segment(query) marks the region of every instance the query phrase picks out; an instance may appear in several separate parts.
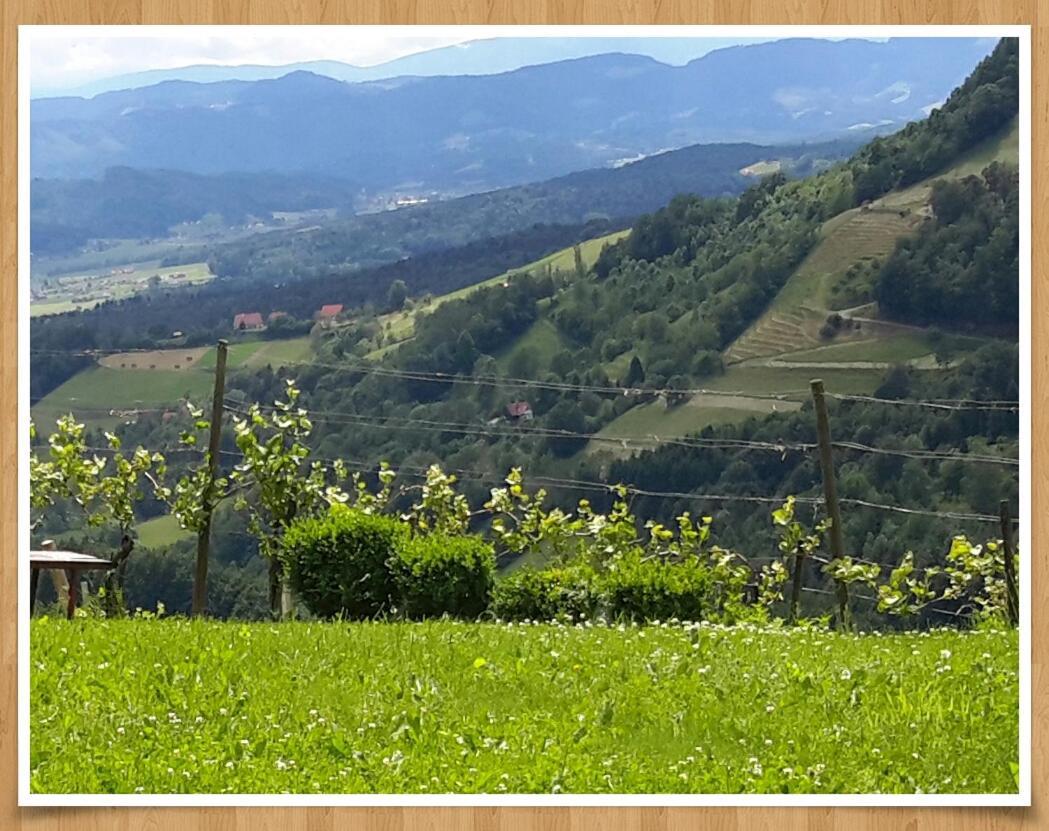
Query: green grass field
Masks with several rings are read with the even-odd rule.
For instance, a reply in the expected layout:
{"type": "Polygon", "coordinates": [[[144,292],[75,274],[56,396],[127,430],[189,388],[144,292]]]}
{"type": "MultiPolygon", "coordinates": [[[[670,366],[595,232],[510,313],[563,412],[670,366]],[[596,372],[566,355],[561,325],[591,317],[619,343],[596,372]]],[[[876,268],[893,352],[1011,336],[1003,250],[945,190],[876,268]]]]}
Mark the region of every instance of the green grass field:
{"type": "Polygon", "coordinates": [[[173,405],[186,396],[199,401],[210,394],[213,381],[210,373],[197,370],[124,370],[95,366],[81,372],[54,390],[32,408],[33,419],[45,431],[60,416],[73,412],[80,420],[93,427],[111,427],[120,420],[107,415],[111,409],[124,410],[173,405]]]}
{"type": "MultiPolygon", "coordinates": [[[[312,353],[310,337],[304,336],[299,338],[283,340],[260,340],[232,341],[228,349],[227,365],[230,369],[239,368],[260,368],[267,365],[278,366],[282,364],[308,360],[312,353]]],[[[206,370],[214,370],[217,351],[213,348],[207,351],[196,364],[195,368],[206,370]]]]}
{"type": "MultiPolygon", "coordinates": [[[[772,403],[759,400],[739,401],[735,398],[719,400],[709,396],[701,401],[694,400],[668,408],[660,400],[638,405],[610,423],[596,434],[603,439],[633,439],[627,445],[618,447],[609,441],[590,441],[584,451],[588,453],[603,451],[629,455],[646,444],[645,440],[653,435],[662,439],[686,436],[697,433],[708,426],[740,422],[752,417],[772,413],[772,403]]],[[[780,409],[790,409],[790,402],[779,402],[780,409]]]]}
{"type": "Polygon", "coordinates": [[[672,625],[638,627],[476,624],[472,623],[245,624],[174,620],[34,620],[30,632],[30,782],[33,793],[590,793],[1016,793],[1019,739],[1017,633],[940,631],[908,634],[842,635],[817,631],[672,625]]]}
{"type": "Polygon", "coordinates": [[[173,515],[165,514],[138,524],[135,529],[139,546],[146,548],[162,548],[186,538],[193,537],[192,533],[181,528],[173,515]]]}
{"type": "MultiPolygon", "coordinates": [[[[884,338],[835,344],[780,356],[785,361],[803,363],[868,361],[873,362],[902,363],[916,360],[933,353],[936,348],[929,333],[915,332],[896,335],[884,338]]],[[[949,345],[951,352],[957,354],[971,351],[987,343],[987,339],[961,336],[945,335],[945,340],[949,345]]]]}
{"type": "MultiPolygon", "coordinates": [[[[630,438],[643,442],[645,438],[654,435],[664,438],[681,437],[698,432],[707,426],[742,422],[749,418],[772,413],[796,410],[810,395],[810,381],[814,378],[823,378],[828,393],[853,394],[870,394],[881,384],[886,371],[880,369],[744,366],[730,366],[724,374],[700,381],[701,388],[724,393],[739,392],[734,396],[698,394],[685,403],[669,408],[658,401],[638,405],[606,425],[598,434],[603,437],[630,438]],[[790,400],[777,400],[761,396],[785,395],[790,400]]],[[[608,442],[590,441],[582,452],[593,453],[603,450],[617,452],[608,442]]],[[[620,452],[632,452],[628,447],[620,452]]]]}
{"type": "MultiPolygon", "coordinates": [[[[187,369],[125,369],[95,366],[82,371],[54,390],[32,408],[33,417],[44,432],[58,417],[73,412],[85,423],[92,427],[110,429],[120,422],[119,418],[107,415],[111,409],[121,410],[173,406],[187,396],[198,403],[211,395],[216,352],[213,347],[187,369]]],[[[244,368],[250,369],[308,360],[312,352],[309,337],[302,337],[288,340],[239,342],[230,345],[228,363],[229,369],[244,368]]],[[[106,360],[119,360],[119,355],[106,360]]]]}
{"type": "Polygon", "coordinates": [[[536,356],[538,367],[543,368],[548,366],[553,356],[565,347],[565,343],[554,323],[548,319],[541,317],[534,323],[515,341],[511,347],[499,353],[495,358],[500,372],[509,372],[515,356],[525,350],[529,350],[536,356]]]}

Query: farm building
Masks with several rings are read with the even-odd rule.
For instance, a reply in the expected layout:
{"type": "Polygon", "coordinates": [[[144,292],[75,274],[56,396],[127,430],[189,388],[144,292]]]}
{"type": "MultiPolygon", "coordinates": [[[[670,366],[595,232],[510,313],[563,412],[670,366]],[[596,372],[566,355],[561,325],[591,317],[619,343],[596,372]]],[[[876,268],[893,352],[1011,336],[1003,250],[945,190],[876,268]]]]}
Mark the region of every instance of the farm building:
{"type": "Polygon", "coordinates": [[[506,409],[508,417],[515,421],[529,421],[533,419],[533,412],[529,402],[525,401],[516,401],[509,404],[506,409]]]}
{"type": "Polygon", "coordinates": [[[282,318],[288,318],[288,313],[284,311],[271,311],[267,317],[267,322],[272,323],[276,320],[282,318]]]}
{"type": "Polygon", "coordinates": [[[326,329],[332,327],[336,322],[338,316],[342,314],[344,308],[342,304],[326,304],[316,313],[315,317],[321,327],[326,329]]]}
{"type": "Polygon", "coordinates": [[[239,313],[235,315],[233,323],[234,329],[238,331],[246,331],[263,329],[265,325],[261,313],[257,312],[239,313]]]}

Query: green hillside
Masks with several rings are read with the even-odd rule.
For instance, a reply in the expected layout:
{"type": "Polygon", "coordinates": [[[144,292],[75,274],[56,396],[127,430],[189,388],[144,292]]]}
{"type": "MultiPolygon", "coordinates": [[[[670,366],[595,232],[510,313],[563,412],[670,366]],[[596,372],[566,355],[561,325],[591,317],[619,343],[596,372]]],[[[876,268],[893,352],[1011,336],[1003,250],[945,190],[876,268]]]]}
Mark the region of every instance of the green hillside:
{"type": "MultiPolygon", "coordinates": [[[[442,304],[451,301],[464,299],[480,289],[494,287],[505,283],[516,275],[547,270],[568,272],[575,268],[574,247],[568,247],[521,267],[510,270],[482,282],[420,302],[414,303],[406,309],[379,316],[379,322],[389,341],[382,347],[367,354],[368,359],[381,359],[402,343],[413,337],[416,319],[420,316],[431,313],[442,304]]],[[[582,262],[587,269],[593,267],[603,247],[614,243],[629,234],[629,228],[585,241],[579,244],[582,262]]]]}
{"type": "MultiPolygon", "coordinates": [[[[832,292],[853,265],[884,259],[902,238],[912,234],[928,216],[932,181],[975,175],[993,161],[1015,162],[1018,155],[1018,130],[1015,118],[1003,132],[980,143],[943,172],[909,187],[890,192],[864,206],[844,211],[821,224],[818,241],[761,316],[724,351],[726,374],[696,386],[765,394],[801,390],[804,399],[812,374],[822,375],[829,390],[849,394],[870,394],[880,385],[886,369],[901,362],[919,369],[939,369],[934,353],[943,344],[955,359],[984,345],[987,339],[955,336],[935,342],[930,331],[876,319],[876,306],[862,305],[842,316],[855,318],[854,328],[843,329],[831,342],[821,337],[820,330],[835,306],[832,292]]],[[[762,398],[742,398],[716,408],[699,395],[699,402],[669,408],[658,402],[637,406],[602,429],[599,435],[642,440],[652,434],[664,437],[682,436],[714,424],[743,421],[757,413],[773,413],[774,403],[762,398]]],[[[587,452],[607,449],[607,443],[592,441],[587,452]]]]}

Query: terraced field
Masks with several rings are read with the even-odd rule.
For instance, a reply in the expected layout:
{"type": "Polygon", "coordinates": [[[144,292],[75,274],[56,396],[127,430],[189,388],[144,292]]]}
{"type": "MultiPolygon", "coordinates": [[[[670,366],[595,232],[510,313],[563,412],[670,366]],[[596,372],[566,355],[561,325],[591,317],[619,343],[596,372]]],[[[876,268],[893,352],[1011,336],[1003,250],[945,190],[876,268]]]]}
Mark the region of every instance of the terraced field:
{"type": "MultiPolygon", "coordinates": [[[[820,240],[789,280],[766,313],[725,351],[725,361],[730,364],[821,346],[819,331],[830,311],[828,298],[831,285],[854,264],[884,257],[892,251],[899,239],[914,232],[925,218],[920,205],[910,205],[889,209],[876,204],[847,211],[827,221],[820,231],[820,240]]],[[[836,340],[859,340],[871,337],[871,326],[860,322],[858,327],[839,334],[836,340]]],[[[883,330],[888,324],[882,323],[878,328],[883,330]]]]}
{"type": "MultiPolygon", "coordinates": [[[[819,330],[834,306],[830,299],[830,289],[853,264],[884,258],[891,252],[900,239],[914,233],[931,214],[928,204],[933,180],[944,178],[957,178],[978,173],[992,161],[999,160],[1015,163],[1018,157],[1018,129],[1015,121],[1008,130],[974,148],[957,163],[941,174],[907,188],[892,192],[866,205],[843,212],[823,224],[817,244],[786,283],[766,312],[724,352],[725,364],[737,364],[823,346],[819,330]]],[[[866,311],[837,309],[858,324],[841,332],[835,338],[835,343],[901,336],[915,329],[875,320],[866,311]]]]}

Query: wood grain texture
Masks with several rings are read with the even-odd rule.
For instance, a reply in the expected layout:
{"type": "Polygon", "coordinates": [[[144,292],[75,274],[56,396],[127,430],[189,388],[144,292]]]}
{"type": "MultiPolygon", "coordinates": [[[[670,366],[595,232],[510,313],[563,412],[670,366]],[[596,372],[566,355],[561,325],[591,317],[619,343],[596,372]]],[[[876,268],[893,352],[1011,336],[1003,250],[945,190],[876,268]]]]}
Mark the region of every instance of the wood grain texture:
{"type": "Polygon", "coordinates": [[[572,831],[583,829],[674,831],[699,828],[714,831],[913,831],[917,829],[992,831],[1049,829],[1049,773],[1045,661],[1049,655],[1049,562],[1038,542],[1049,534],[1049,465],[1045,466],[1049,436],[1049,299],[1043,282],[1049,258],[1049,186],[1045,172],[1049,167],[1049,85],[1045,76],[1049,61],[1049,6],[1041,0],[617,0],[608,3],[595,0],[0,0],[0,65],[2,104],[0,111],[0,831],[332,831],[349,828],[371,831],[572,831]],[[1033,800],[1032,809],[784,809],[636,808],[290,809],[19,809],[16,805],[16,573],[17,271],[16,246],[17,170],[16,147],[17,25],[36,23],[134,24],[139,23],[497,23],[948,24],[1031,24],[1034,77],[1032,116],[1033,212],[1033,273],[1031,302],[1021,307],[1032,314],[1033,508],[1034,571],[1032,588],[1033,800]]]}

